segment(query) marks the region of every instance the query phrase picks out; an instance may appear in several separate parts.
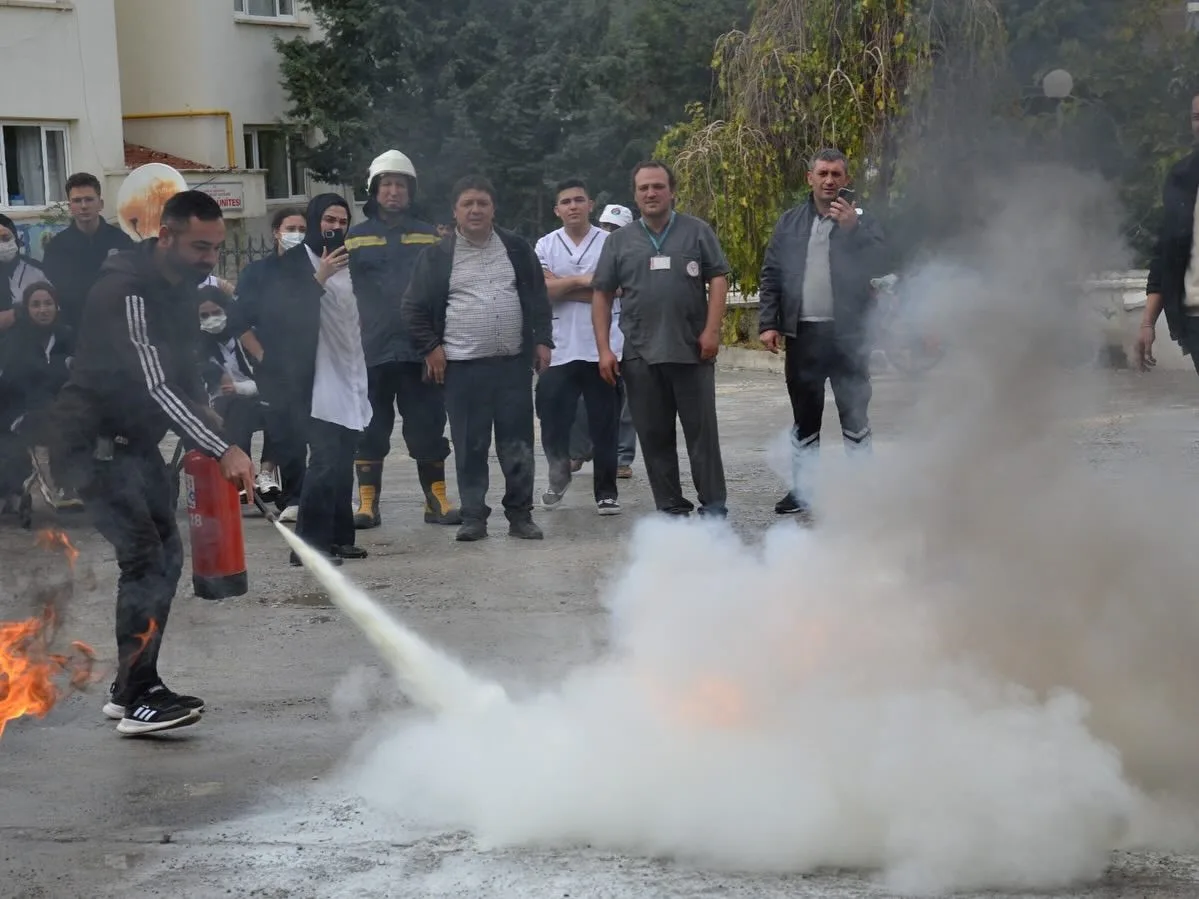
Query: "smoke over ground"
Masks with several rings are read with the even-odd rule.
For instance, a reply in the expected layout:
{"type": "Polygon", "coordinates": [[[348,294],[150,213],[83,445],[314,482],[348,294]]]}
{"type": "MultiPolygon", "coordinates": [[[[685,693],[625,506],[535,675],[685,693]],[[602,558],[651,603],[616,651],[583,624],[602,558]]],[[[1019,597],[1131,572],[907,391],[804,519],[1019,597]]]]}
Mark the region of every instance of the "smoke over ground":
{"type": "Polygon", "coordinates": [[[936,371],[901,441],[884,444],[872,461],[849,469],[826,441],[818,530],[806,532],[785,523],[751,546],[720,525],[644,522],[636,532],[629,566],[608,590],[613,638],[609,655],[557,685],[517,700],[445,711],[434,719],[400,725],[356,763],[353,775],[370,801],[385,810],[474,833],[485,845],[591,846],[625,853],[675,856],[702,866],[758,871],[806,871],[828,866],[878,868],[891,888],[914,893],[974,888],[1050,889],[1101,875],[1111,849],[1161,832],[1149,795],[1193,789],[1199,714],[1192,697],[1199,675],[1199,617],[1193,601],[1199,558],[1189,547],[1194,495],[1185,478],[1152,462],[1114,479],[1088,465],[1062,421],[1093,413],[1098,397],[1096,371],[1064,364],[1063,346],[1080,330],[1070,284],[1123,263],[1104,186],[1070,172],[1026,169],[992,185],[973,183],[969,202],[984,204],[989,221],[984,233],[908,273],[923,312],[952,343],[951,358],[936,371]]]}

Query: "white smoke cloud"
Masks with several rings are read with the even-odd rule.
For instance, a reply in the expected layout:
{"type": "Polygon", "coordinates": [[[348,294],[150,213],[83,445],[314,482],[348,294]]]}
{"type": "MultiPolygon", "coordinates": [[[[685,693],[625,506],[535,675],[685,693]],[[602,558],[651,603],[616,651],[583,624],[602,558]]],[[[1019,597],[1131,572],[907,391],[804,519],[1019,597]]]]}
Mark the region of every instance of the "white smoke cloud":
{"type": "Polygon", "coordinates": [[[1194,819],[1180,791],[1196,782],[1199,609],[1193,600],[1199,556],[1188,548],[1194,490],[1159,465],[1137,465],[1118,482],[1091,467],[1062,420],[1094,411],[1101,379],[1061,362],[1062,341],[1079,331],[1071,283],[1121,262],[1103,185],[1071,173],[1024,170],[1018,178],[971,186],[991,218],[983,238],[908,274],[924,313],[949,340],[953,351],[904,425],[904,437],[863,465],[822,469],[819,528],[809,533],[784,524],[750,546],[720,524],[648,521],[637,528],[627,569],[610,589],[612,644],[605,657],[557,685],[517,698],[445,708],[436,718],[402,724],[355,759],[349,773],[375,807],[472,833],[487,846],[590,846],[624,853],[673,856],[704,867],[760,871],[809,871],[831,866],[877,869],[891,888],[915,894],[977,888],[1050,889],[1096,878],[1118,845],[1194,838],[1194,819]],[[1178,794],[1168,819],[1145,798],[1159,789],[1178,794]]]}

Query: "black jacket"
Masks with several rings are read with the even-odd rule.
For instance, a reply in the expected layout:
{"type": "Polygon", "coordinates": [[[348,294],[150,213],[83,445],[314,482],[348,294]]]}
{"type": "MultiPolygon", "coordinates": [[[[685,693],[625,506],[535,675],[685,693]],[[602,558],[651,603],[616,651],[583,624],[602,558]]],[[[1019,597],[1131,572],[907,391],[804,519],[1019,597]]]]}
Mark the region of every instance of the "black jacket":
{"type": "Polygon", "coordinates": [[[15,326],[0,336],[0,434],[8,431],[16,420],[29,413],[40,412],[50,407],[58,393],[68,380],[70,361],[74,353],[74,339],[72,331],[64,325],[41,328],[19,313],[15,326]]]}
{"type": "Polygon", "coordinates": [[[75,460],[92,455],[97,438],[123,438],[132,446],[144,449],[157,447],[168,431],[175,431],[188,446],[218,458],[230,448],[209,405],[197,363],[197,294],[194,284],[172,284],[164,278],[154,258],[157,241],[151,238],[132,250],[112,257],[102,265],[100,277],[88,294],[70,379],[55,402],[53,421],[60,450],[75,460]]]}
{"type": "MultiPolygon", "coordinates": [[[[816,211],[814,201],[810,196],[808,201],[787,211],[779,220],[767,248],[761,272],[759,294],[759,332],[774,330],[794,338],[802,314],[804,277],[806,269],[808,244],[816,211]]],[[[867,213],[862,213],[854,230],[848,233],[835,226],[830,238],[830,264],[834,301],[834,327],[839,339],[858,343],[867,337],[868,318],[875,305],[870,280],[883,274],[883,237],[880,225],[867,213]]]]}
{"type": "Polygon", "coordinates": [[[46,276],[55,286],[64,320],[73,326],[79,322],[88,292],[99,276],[102,264],[111,256],[134,248],[135,244],[123,230],[102,220],[95,235],[86,235],[73,224],[53,237],[45,247],[43,265],[46,276]]]}
{"type": "Polygon", "coordinates": [[[424,358],[417,350],[403,325],[401,303],[419,257],[426,247],[440,242],[432,225],[405,216],[392,225],[377,218],[371,218],[350,228],[346,244],[351,257],[349,266],[361,322],[362,340],[366,364],[372,366],[393,362],[420,362],[424,358]]]}
{"type": "Polygon", "coordinates": [[[315,270],[304,243],[279,256],[269,257],[254,264],[255,271],[250,279],[243,273],[237,284],[236,322],[235,333],[243,333],[246,328],[252,328],[263,348],[263,358],[253,369],[262,398],[272,404],[287,403],[306,409],[310,407],[320,329],[321,300],[324,290],[315,278],[315,270]]]}
{"type": "Polygon", "coordinates": [[[1193,243],[1195,205],[1199,188],[1199,150],[1173,165],[1162,188],[1163,220],[1149,268],[1147,293],[1160,293],[1171,337],[1178,342],[1186,335],[1183,326],[1185,319],[1185,275],[1190,262],[1193,243]]]}
{"type": "MultiPolygon", "coordinates": [[[[401,307],[403,321],[413,343],[422,358],[443,343],[451,275],[457,235],[453,233],[424,251],[419,258],[401,307]]],[[[522,353],[531,359],[537,345],[552,349],[552,315],[543,270],[532,245],[514,233],[496,227],[496,233],[504,245],[515,273],[517,289],[522,309],[523,327],[522,353]]]]}

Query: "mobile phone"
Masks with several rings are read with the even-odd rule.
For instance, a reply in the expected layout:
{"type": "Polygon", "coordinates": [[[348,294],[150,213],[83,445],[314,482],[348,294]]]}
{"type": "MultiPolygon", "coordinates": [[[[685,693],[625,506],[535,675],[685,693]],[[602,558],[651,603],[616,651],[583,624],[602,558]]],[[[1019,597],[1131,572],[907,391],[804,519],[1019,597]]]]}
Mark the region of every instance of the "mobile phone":
{"type": "Polygon", "coordinates": [[[337,230],[331,230],[323,232],[323,241],[325,247],[330,253],[339,249],[345,244],[345,231],[339,229],[337,230]]]}
{"type": "Polygon", "coordinates": [[[852,205],[855,200],[855,191],[846,187],[840,189],[838,192],[838,198],[852,205]]]}

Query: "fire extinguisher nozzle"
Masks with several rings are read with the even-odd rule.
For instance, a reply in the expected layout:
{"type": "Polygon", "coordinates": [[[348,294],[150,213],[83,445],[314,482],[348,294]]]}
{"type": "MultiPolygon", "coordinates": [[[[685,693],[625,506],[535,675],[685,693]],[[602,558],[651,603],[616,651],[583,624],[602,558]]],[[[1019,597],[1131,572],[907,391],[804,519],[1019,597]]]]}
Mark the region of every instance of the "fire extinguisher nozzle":
{"type": "Polygon", "coordinates": [[[268,507],[257,491],[253,492],[253,500],[255,505],[265,518],[272,523],[276,523],[278,519],[277,514],[268,507]]]}

